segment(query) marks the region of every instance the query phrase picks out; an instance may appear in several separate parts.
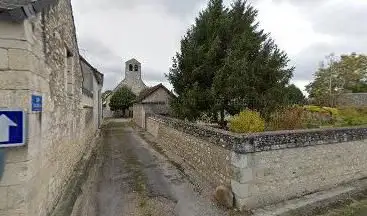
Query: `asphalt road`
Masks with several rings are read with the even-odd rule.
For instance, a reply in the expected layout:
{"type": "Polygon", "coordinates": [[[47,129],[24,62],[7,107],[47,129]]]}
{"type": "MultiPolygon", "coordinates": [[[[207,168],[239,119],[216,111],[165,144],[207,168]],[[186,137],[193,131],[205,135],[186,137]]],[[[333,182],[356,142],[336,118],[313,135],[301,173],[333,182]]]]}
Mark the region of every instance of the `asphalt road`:
{"type": "Polygon", "coordinates": [[[188,179],[162,155],[153,149],[129,124],[112,120],[107,126],[105,132],[104,145],[104,163],[98,180],[97,207],[99,216],[127,216],[131,215],[152,216],[220,216],[229,215],[229,213],[216,205],[204,193],[200,193],[195,192],[194,187],[188,179]]]}

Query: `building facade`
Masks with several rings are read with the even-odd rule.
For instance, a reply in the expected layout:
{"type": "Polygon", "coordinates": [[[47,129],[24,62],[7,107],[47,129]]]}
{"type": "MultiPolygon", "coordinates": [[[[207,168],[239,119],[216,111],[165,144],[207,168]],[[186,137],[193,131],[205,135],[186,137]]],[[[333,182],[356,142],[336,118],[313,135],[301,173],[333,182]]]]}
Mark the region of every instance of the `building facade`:
{"type": "MultiPolygon", "coordinates": [[[[66,210],[64,196],[72,181],[75,170],[79,163],[90,150],[97,131],[98,120],[87,121],[91,113],[92,105],[89,100],[89,107],[84,103],[86,95],[83,89],[83,74],[81,60],[79,53],[71,4],[70,0],[40,0],[36,1],[24,0],[2,0],[0,5],[0,107],[12,109],[22,109],[27,115],[27,141],[25,146],[14,148],[0,149],[6,155],[4,171],[1,175],[0,186],[0,215],[15,216],[29,216],[68,215],[61,213],[54,213],[59,209],[66,210]],[[32,95],[36,95],[42,98],[42,111],[33,111],[31,105],[32,95]]],[[[100,97],[94,92],[99,91],[102,83],[96,79],[97,84],[93,90],[93,97],[100,97]]],[[[93,99],[93,110],[97,100],[93,99]]]]}
{"type": "Polygon", "coordinates": [[[170,108],[170,100],[176,97],[173,93],[166,88],[162,83],[157,85],[146,89],[141,92],[133,106],[133,118],[135,123],[144,128],[146,124],[146,116],[150,114],[169,115],[171,111],[170,108]]]}

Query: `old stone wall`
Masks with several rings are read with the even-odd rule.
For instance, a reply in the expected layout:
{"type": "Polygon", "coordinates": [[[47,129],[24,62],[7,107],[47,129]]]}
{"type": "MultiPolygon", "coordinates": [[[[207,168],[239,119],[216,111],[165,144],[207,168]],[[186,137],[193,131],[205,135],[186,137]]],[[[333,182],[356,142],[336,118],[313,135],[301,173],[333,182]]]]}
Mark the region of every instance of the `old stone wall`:
{"type": "Polygon", "coordinates": [[[156,115],[147,117],[146,124],[146,130],[158,139],[158,143],[163,150],[181,158],[209,181],[217,185],[230,182],[238,206],[251,209],[277,203],[309,194],[330,189],[339,185],[348,183],[367,177],[367,128],[363,127],[350,128],[320,129],[289,131],[282,131],[248,134],[236,134],[204,126],[156,115]]]}
{"type": "Polygon", "coordinates": [[[346,93],[339,96],[338,96],[337,100],[337,104],[340,106],[347,106],[362,107],[366,107],[367,105],[367,93],[346,93]]]}
{"type": "Polygon", "coordinates": [[[230,185],[230,151],[218,146],[214,145],[207,141],[182,132],[174,128],[170,127],[169,123],[163,118],[157,117],[148,117],[146,121],[146,130],[157,138],[157,144],[166,152],[171,155],[171,159],[182,165],[183,167],[187,166],[192,169],[198,174],[214,186],[223,185],[230,185]]]}
{"type": "Polygon", "coordinates": [[[145,114],[146,114],[144,109],[144,105],[140,104],[134,104],[133,107],[133,121],[138,125],[143,128],[145,128],[145,114]]]}
{"type": "MultiPolygon", "coordinates": [[[[32,73],[32,69],[26,66],[31,60],[31,49],[32,45],[27,41],[28,37],[25,30],[25,23],[19,23],[13,24],[6,22],[0,22],[0,107],[7,107],[20,108],[27,110],[29,118],[36,119],[36,115],[30,112],[30,106],[29,102],[31,93],[28,86],[32,85],[36,89],[41,89],[45,86],[41,79],[34,79],[32,84],[30,78],[32,73]],[[19,60],[17,55],[26,55],[25,59],[19,60]]],[[[27,180],[28,164],[27,149],[23,148],[15,148],[10,150],[4,149],[6,155],[5,162],[5,169],[0,184],[0,215],[17,215],[26,216],[25,195],[25,184],[27,180]]],[[[37,135],[36,130],[28,131],[30,137],[37,135]]]]}
{"type": "Polygon", "coordinates": [[[75,174],[74,169],[90,149],[90,145],[96,133],[94,123],[86,124],[86,120],[90,114],[83,106],[82,99],[82,75],[80,67],[78,50],[70,0],[58,0],[54,5],[35,17],[20,23],[0,21],[0,89],[1,107],[14,108],[22,108],[27,112],[28,124],[27,146],[6,150],[6,162],[4,175],[0,183],[0,194],[6,194],[0,200],[0,215],[12,216],[16,215],[39,216],[52,215],[60,204],[63,196],[68,185],[75,174]],[[43,112],[31,112],[31,94],[41,95],[43,99],[43,112]]]}
{"type": "Polygon", "coordinates": [[[354,141],[352,142],[346,142],[329,145],[320,145],[301,148],[284,149],[273,151],[267,151],[251,154],[249,156],[249,163],[246,172],[241,171],[243,176],[247,173],[253,173],[248,179],[242,178],[243,185],[238,185],[240,190],[238,197],[244,195],[244,204],[253,207],[261,206],[276,203],[293,198],[324,190],[326,190],[341,184],[367,177],[367,141],[354,141]],[[245,199],[250,197],[248,203],[245,199]],[[247,189],[247,196],[245,193],[247,189]]]}

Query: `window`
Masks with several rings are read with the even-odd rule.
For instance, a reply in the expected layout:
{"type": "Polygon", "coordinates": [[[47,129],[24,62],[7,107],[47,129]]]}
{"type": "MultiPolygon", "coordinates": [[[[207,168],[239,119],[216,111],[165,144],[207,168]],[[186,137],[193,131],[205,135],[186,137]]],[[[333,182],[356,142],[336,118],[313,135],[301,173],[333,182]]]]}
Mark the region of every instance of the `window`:
{"type": "Polygon", "coordinates": [[[131,64],[129,64],[129,71],[133,71],[133,65],[131,64]]]}
{"type": "Polygon", "coordinates": [[[65,64],[65,89],[68,95],[73,95],[74,79],[74,74],[73,67],[74,69],[73,53],[67,48],[65,48],[65,53],[66,57],[65,64]]]}
{"type": "Polygon", "coordinates": [[[139,66],[137,65],[134,66],[135,71],[138,71],[139,70],[139,66]]]}

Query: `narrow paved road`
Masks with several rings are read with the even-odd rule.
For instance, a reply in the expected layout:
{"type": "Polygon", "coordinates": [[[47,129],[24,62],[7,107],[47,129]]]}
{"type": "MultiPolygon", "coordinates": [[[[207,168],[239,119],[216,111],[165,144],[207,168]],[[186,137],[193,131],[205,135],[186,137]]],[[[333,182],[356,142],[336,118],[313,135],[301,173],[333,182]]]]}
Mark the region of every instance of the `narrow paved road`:
{"type": "Polygon", "coordinates": [[[118,122],[116,120],[108,123],[105,133],[104,162],[98,183],[97,206],[99,216],[127,216],[131,215],[144,216],[217,216],[229,215],[229,213],[218,207],[208,198],[195,192],[192,185],[181,174],[174,166],[169,163],[165,157],[154,151],[152,147],[140,137],[139,133],[126,123],[118,122]]]}

